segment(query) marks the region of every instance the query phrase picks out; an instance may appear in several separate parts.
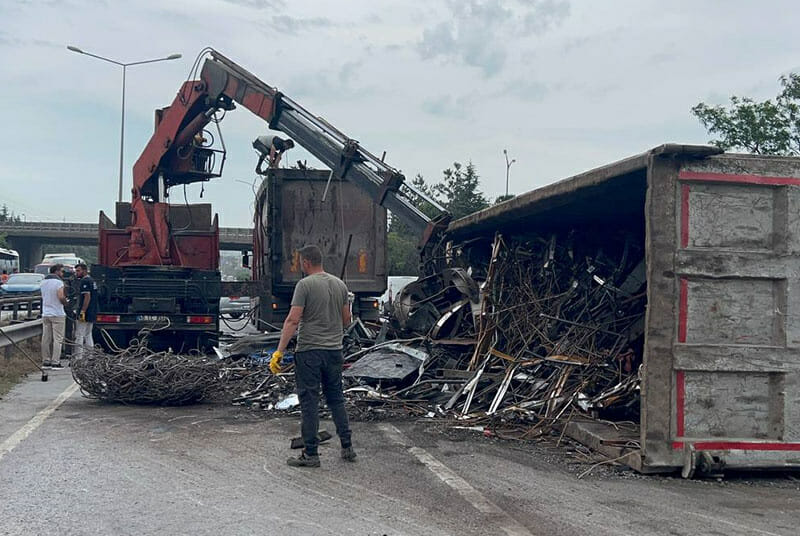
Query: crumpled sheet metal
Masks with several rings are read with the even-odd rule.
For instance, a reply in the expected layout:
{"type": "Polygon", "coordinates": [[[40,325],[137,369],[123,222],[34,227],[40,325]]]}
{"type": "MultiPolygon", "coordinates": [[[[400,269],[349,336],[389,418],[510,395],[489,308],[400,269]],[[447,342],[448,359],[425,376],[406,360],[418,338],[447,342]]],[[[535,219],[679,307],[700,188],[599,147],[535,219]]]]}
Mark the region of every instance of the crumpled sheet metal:
{"type": "Polygon", "coordinates": [[[417,372],[429,357],[426,352],[398,343],[393,343],[381,347],[364,355],[343,372],[343,376],[353,378],[362,378],[376,380],[395,380],[400,381],[417,372]]]}

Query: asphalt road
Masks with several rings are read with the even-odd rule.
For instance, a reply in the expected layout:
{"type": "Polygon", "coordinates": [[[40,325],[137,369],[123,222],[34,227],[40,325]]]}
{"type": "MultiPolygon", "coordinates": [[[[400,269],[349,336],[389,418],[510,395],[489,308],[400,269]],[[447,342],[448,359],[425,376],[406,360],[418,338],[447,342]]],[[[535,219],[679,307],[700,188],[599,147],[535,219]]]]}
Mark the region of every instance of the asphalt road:
{"type": "Polygon", "coordinates": [[[354,423],[354,440],[360,459],[353,465],[339,459],[336,444],[321,447],[321,469],[299,469],[286,466],[288,441],[298,430],[297,417],[266,418],[243,409],[217,405],[170,408],[132,407],[105,404],[83,398],[66,370],[50,372],[50,382],[42,383],[35,374],[0,401],[0,535],[142,535],[159,534],[224,535],[255,534],[288,535],[596,535],[796,535],[800,502],[797,482],[782,476],[755,483],[743,481],[708,482],[602,473],[582,479],[542,449],[480,439],[450,438],[416,423],[354,423]]]}

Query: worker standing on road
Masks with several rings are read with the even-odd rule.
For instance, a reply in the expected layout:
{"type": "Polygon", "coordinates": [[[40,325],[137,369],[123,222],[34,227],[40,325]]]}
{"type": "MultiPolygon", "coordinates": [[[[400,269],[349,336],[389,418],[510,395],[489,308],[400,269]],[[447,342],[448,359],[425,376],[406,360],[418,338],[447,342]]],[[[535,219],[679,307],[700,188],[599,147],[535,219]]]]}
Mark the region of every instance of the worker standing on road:
{"type": "Polygon", "coordinates": [[[92,334],[93,325],[96,317],[97,309],[97,286],[93,279],[88,275],[87,266],[85,263],[78,263],[75,267],[75,275],[79,280],[79,299],[77,315],[77,320],[75,326],[75,342],[79,357],[83,355],[84,349],[91,349],[94,345],[92,334]]]}
{"type": "Polygon", "coordinates": [[[9,277],[7,270],[3,270],[1,275],[0,276],[0,284],[4,284],[8,281],[9,277]]]}
{"type": "Polygon", "coordinates": [[[275,375],[281,371],[280,363],[289,341],[298,332],[294,363],[297,392],[301,407],[303,450],[298,458],[291,458],[286,461],[292,467],[320,467],[320,462],[318,454],[319,402],[320,386],[323,392],[341,443],[341,457],[347,461],[355,461],[356,455],[352,447],[349,423],[344,401],[342,382],[343,357],[342,352],[343,326],[350,325],[351,317],[348,301],[348,289],[343,281],[323,270],[321,250],[317,246],[309,245],[299,250],[301,266],[306,276],[297,283],[292,300],[290,311],[284,323],[278,347],[271,359],[270,368],[275,375]]]}
{"type": "Polygon", "coordinates": [[[40,288],[41,295],[42,335],[41,343],[42,367],[61,368],[60,360],[65,331],[66,317],[64,307],[67,303],[64,284],[62,279],[63,273],[63,264],[55,264],[49,267],[49,273],[42,282],[40,288]]]}

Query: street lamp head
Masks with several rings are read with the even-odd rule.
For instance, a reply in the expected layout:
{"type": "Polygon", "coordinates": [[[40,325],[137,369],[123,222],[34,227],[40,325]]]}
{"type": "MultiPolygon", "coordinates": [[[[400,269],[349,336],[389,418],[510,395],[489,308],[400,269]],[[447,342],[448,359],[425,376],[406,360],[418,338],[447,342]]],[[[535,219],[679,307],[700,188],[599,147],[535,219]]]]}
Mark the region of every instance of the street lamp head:
{"type": "Polygon", "coordinates": [[[177,54],[172,54],[166,57],[165,59],[170,60],[179,59],[183,56],[180,54],[175,53],[177,54]]]}
{"type": "Polygon", "coordinates": [[[80,48],[70,45],[68,45],[67,48],[69,50],[78,53],[82,54],[84,53],[80,48]]]}
{"type": "Polygon", "coordinates": [[[507,150],[505,149],[503,149],[503,152],[506,156],[507,154],[507,150]]]}

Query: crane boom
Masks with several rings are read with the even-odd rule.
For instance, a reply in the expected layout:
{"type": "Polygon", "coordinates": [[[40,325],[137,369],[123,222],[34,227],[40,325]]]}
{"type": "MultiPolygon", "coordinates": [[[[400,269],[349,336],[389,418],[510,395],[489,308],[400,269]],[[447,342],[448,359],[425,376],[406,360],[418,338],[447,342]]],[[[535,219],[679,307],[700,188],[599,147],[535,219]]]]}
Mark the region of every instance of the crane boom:
{"type": "Polygon", "coordinates": [[[326,121],[314,115],[294,101],[261,81],[256,77],[216,51],[204,67],[209,73],[215,69],[224,70],[230,79],[246,81],[253,88],[260,88],[266,98],[261,102],[256,99],[234,99],[267,121],[272,129],[284,132],[333,171],[340,178],[346,177],[354,182],[380,205],[385,207],[411,227],[418,235],[423,236],[432,223],[438,227],[446,224],[447,215],[444,208],[411,185],[405,184],[408,188],[438,210],[441,216],[434,221],[418,208],[399,188],[406,182],[403,174],[360,146],[358,142],[337,129],[326,121]]]}
{"type": "Polygon", "coordinates": [[[199,80],[185,81],[170,107],[156,112],[156,130],[134,166],[129,247],[116,264],[123,265],[177,264],[178,255],[172,251],[168,221],[168,189],[173,186],[208,180],[221,176],[226,150],[214,150],[205,145],[204,130],[211,122],[218,122],[217,113],[234,109],[239,104],[267,122],[271,129],[284,132],[333,171],[334,175],[352,182],[366,193],[378,204],[386,208],[403,221],[420,237],[419,248],[423,249],[433,237],[444,231],[451,216],[432,199],[405,182],[404,175],[361,147],[359,143],[218,52],[210,49],[210,56],[204,61],[199,80]],[[402,189],[403,185],[415,195],[422,198],[440,213],[436,218],[429,218],[402,189]]]}

